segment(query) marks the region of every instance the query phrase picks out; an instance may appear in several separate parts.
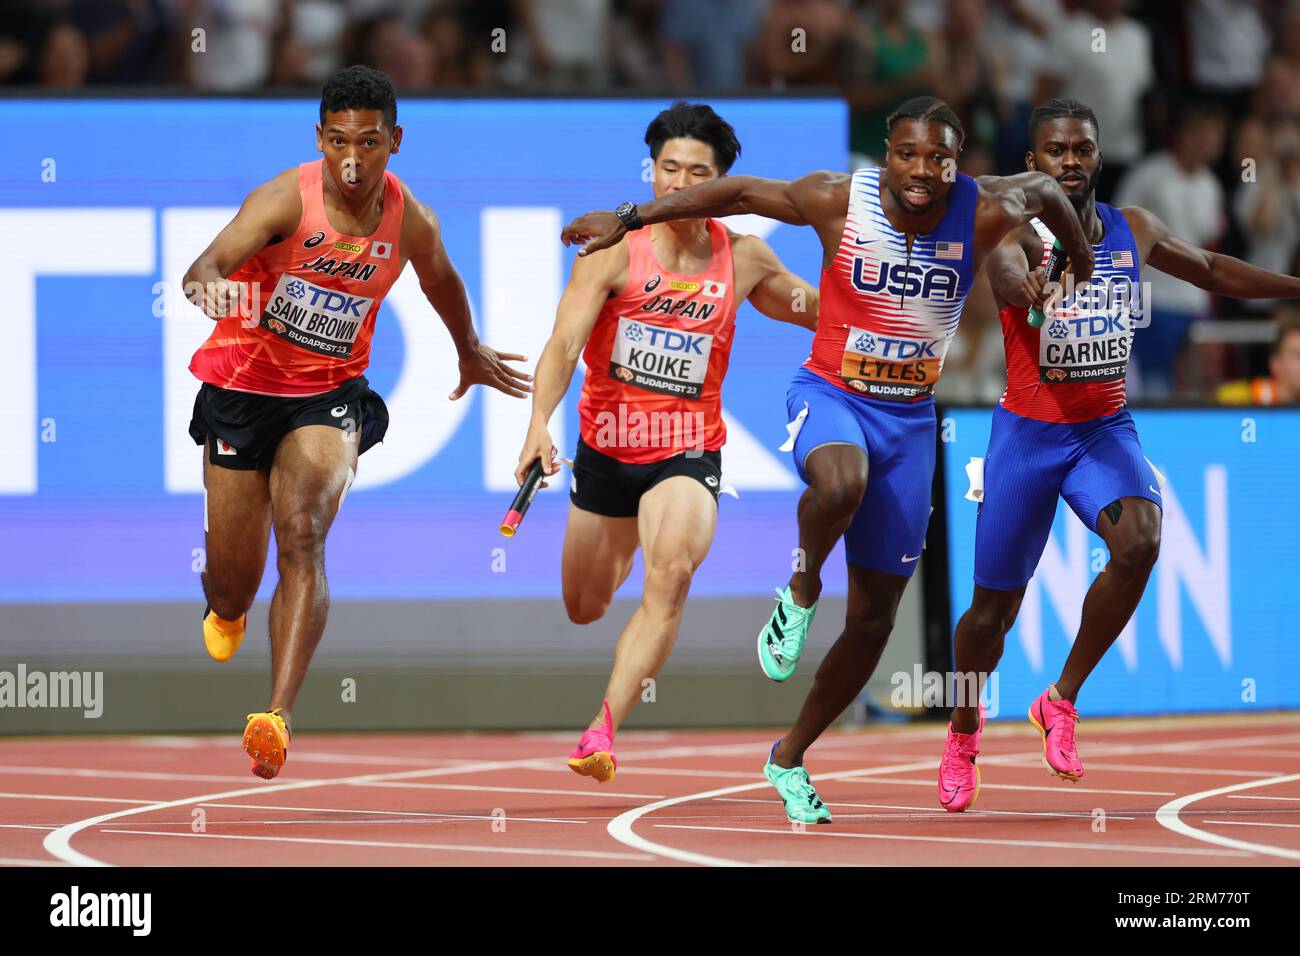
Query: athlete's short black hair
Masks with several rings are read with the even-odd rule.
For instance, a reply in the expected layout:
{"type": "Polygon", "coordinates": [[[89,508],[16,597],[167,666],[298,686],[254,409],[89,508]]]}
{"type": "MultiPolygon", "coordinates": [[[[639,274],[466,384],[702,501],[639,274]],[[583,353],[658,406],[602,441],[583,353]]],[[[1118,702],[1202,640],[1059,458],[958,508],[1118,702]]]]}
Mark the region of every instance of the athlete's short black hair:
{"type": "Polygon", "coordinates": [[[944,101],[932,96],[919,96],[906,101],[886,118],[887,136],[891,135],[896,124],[903,119],[913,119],[939,122],[950,127],[957,134],[959,147],[964,143],[965,131],[955,112],[944,101]]]}
{"type": "Polygon", "coordinates": [[[723,119],[707,104],[693,104],[679,100],[669,108],[659,113],[646,129],[645,142],[650,148],[651,159],[656,159],[667,141],[674,138],[691,138],[711,146],[720,172],[725,174],[731,167],[741,151],[741,145],[732,126],[723,119]]]}
{"type": "Polygon", "coordinates": [[[320,121],[323,127],[328,112],[353,109],[374,109],[382,112],[385,125],[390,133],[396,127],[397,111],[396,98],[392,81],[385,73],[363,65],[354,65],[337,71],[327,80],[322,88],[320,107],[320,121]]]}
{"type": "Polygon", "coordinates": [[[1057,119],[1068,118],[1077,119],[1091,124],[1094,134],[1098,141],[1100,137],[1099,125],[1096,115],[1092,109],[1078,100],[1070,98],[1053,98],[1033,109],[1029,120],[1028,131],[1031,148],[1038,130],[1044,123],[1057,119]]]}

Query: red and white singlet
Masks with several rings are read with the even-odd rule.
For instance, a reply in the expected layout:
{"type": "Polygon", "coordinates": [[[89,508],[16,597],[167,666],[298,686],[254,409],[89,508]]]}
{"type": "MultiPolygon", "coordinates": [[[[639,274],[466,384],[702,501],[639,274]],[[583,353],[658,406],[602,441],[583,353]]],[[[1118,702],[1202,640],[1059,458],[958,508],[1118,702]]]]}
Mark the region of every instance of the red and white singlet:
{"type": "Polygon", "coordinates": [[[303,214],[295,231],[278,243],[266,246],[236,270],[229,279],[248,284],[249,293],[234,314],[221,319],[193,357],[189,369],[200,380],[225,389],[277,396],[303,396],[327,392],[363,373],[368,366],[370,344],[380,304],[402,270],[398,252],[404,201],[400,179],[386,171],[382,218],[374,233],[365,237],[348,236],[335,231],[328,222],[323,201],[324,160],[301,164],[298,171],[303,214]]]}

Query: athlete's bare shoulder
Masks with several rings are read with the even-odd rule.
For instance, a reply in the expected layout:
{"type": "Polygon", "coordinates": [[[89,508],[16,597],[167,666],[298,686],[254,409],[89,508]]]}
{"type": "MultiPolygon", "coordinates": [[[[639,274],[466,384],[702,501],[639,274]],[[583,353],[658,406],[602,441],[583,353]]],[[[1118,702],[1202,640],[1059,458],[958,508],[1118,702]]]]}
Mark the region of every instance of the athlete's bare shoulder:
{"type": "Polygon", "coordinates": [[[622,292],[629,280],[629,269],[630,257],[627,235],[613,245],[575,258],[570,282],[572,286],[585,288],[589,290],[603,289],[607,295],[616,295],[622,292]]]}
{"type": "Polygon", "coordinates": [[[250,192],[240,210],[240,216],[262,225],[272,237],[285,238],[296,230],[301,220],[303,211],[298,168],[294,167],[283,171],[250,192]]]}
{"type": "Polygon", "coordinates": [[[1167,225],[1152,212],[1142,207],[1131,206],[1120,209],[1134,236],[1142,264],[1146,262],[1152,248],[1164,241],[1170,234],[1167,225]]]}
{"type": "Polygon", "coordinates": [[[403,197],[403,216],[401,226],[400,253],[406,259],[429,255],[437,250],[441,243],[441,228],[439,219],[431,208],[416,198],[408,186],[402,181],[400,185],[403,197]]]}

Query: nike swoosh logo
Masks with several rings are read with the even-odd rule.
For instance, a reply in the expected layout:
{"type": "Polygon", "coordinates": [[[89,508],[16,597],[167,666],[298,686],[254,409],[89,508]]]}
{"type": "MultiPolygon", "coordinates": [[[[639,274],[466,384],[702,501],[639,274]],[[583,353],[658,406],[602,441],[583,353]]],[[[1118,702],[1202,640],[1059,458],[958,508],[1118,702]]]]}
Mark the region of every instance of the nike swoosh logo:
{"type": "Polygon", "coordinates": [[[879,240],[876,238],[865,238],[860,235],[855,238],[855,243],[859,245],[872,243],[879,240]]]}
{"type": "Polygon", "coordinates": [[[1157,495],[1158,497],[1161,496],[1159,491],[1153,486],[1149,485],[1149,490],[1153,493],[1157,495]]]}
{"type": "Polygon", "coordinates": [[[911,557],[904,555],[901,559],[902,563],[909,563],[918,560],[922,556],[919,554],[911,557]]]}

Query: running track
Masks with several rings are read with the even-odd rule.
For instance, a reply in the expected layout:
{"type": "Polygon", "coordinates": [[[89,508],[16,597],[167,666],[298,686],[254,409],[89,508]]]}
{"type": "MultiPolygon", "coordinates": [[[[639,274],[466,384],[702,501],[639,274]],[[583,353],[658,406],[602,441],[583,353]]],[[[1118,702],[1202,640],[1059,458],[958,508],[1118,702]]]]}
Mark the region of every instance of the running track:
{"type": "Polygon", "coordinates": [[[302,733],[294,740],[285,774],[269,783],[250,776],[236,729],[221,737],[19,738],[0,740],[0,865],[395,866],[466,865],[1035,865],[1062,860],[1085,866],[1274,866],[1300,863],[1300,713],[1131,721],[1082,720],[1078,733],[1087,775],[1076,785],[1051,777],[1041,765],[1039,739],[1025,719],[988,725],[981,745],[982,793],[965,814],[948,814],[937,808],[935,778],[944,729],[936,725],[873,728],[828,734],[809,754],[808,767],[835,817],[834,825],[799,829],[788,823],[760,769],[775,732],[627,732],[619,736],[620,771],[604,787],[565,768],[573,733],[395,735],[302,733]]]}

